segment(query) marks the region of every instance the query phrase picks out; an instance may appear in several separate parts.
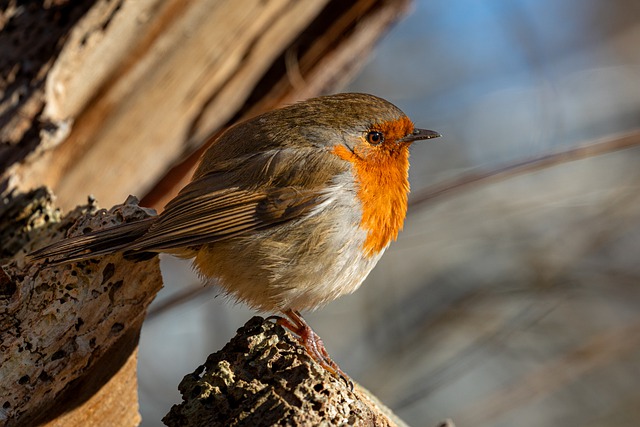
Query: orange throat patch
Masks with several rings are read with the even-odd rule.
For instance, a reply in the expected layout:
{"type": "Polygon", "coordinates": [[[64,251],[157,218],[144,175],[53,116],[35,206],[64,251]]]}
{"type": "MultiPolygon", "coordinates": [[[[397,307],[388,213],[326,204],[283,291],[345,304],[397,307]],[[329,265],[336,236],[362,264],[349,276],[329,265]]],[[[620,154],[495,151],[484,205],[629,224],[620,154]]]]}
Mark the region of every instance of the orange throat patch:
{"type": "Polygon", "coordinates": [[[408,143],[391,148],[379,147],[370,148],[362,147],[363,153],[353,152],[346,147],[341,145],[334,147],[333,152],[341,158],[348,161],[353,165],[354,175],[359,186],[357,195],[362,205],[362,216],[360,227],[368,233],[362,248],[368,257],[372,257],[386,248],[391,241],[396,239],[399,232],[403,227],[408,205],[409,184],[408,179],[409,157],[408,143]]]}

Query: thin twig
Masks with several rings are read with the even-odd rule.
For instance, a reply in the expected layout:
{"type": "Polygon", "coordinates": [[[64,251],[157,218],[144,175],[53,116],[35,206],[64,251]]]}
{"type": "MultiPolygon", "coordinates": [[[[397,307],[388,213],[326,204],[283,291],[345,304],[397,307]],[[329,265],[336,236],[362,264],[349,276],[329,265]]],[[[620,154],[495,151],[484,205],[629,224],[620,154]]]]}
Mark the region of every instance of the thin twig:
{"type": "Polygon", "coordinates": [[[185,287],[163,301],[152,305],[149,309],[146,318],[148,320],[160,315],[177,307],[187,303],[211,292],[217,291],[215,287],[211,286],[204,286],[201,284],[185,287]]]}
{"type": "Polygon", "coordinates": [[[415,193],[410,202],[411,207],[419,206],[442,196],[449,196],[458,191],[465,191],[478,185],[482,185],[507,179],[527,173],[533,172],[554,166],[634,147],[640,146],[640,130],[635,132],[596,142],[541,156],[489,170],[469,173],[429,187],[415,193]]]}

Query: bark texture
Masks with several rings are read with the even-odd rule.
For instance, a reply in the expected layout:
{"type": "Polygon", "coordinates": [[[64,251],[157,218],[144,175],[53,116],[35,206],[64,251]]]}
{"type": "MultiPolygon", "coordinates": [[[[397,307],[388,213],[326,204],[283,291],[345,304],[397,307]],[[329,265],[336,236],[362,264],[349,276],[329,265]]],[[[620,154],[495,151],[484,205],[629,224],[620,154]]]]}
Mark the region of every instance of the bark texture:
{"type": "Polygon", "coordinates": [[[353,390],[343,381],[335,378],[311,359],[303,348],[280,326],[259,317],[253,317],[222,350],[209,356],[204,364],[183,379],[179,387],[183,399],[182,403],[173,407],[162,421],[169,427],[186,426],[298,425],[402,426],[406,425],[356,383],[353,390]]]}
{"type": "Polygon", "coordinates": [[[72,236],[127,221],[133,221],[147,217],[150,212],[137,206],[134,198],[108,211],[98,210],[93,200],[62,217],[53,204],[51,194],[42,188],[31,192],[6,199],[0,215],[0,234],[3,242],[0,278],[0,424],[9,426],[45,424],[54,426],[119,425],[137,425],[139,421],[136,385],[136,351],[139,332],[148,305],[162,286],[162,282],[157,259],[138,263],[125,260],[119,254],[75,263],[50,266],[45,263],[26,263],[25,254],[63,236],[72,236]]]}

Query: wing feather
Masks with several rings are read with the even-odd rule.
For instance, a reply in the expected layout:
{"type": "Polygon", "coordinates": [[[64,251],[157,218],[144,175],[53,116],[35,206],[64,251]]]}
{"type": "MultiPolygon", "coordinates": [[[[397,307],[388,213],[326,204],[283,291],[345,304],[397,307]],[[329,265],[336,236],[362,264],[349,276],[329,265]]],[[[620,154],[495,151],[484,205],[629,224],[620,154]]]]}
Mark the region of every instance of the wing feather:
{"type": "Polygon", "coordinates": [[[333,200],[329,192],[333,178],[349,170],[345,161],[327,152],[319,151],[313,147],[279,148],[255,152],[225,160],[212,151],[202,163],[193,178],[167,206],[160,215],[138,223],[126,224],[65,240],[32,254],[35,259],[53,255],[66,257],[64,262],[83,259],[120,251],[134,255],[146,252],[156,252],[183,247],[192,247],[224,240],[236,236],[270,228],[284,223],[304,218],[330,206],[333,200]]]}
{"type": "Polygon", "coordinates": [[[170,203],[144,236],[135,241],[128,249],[135,251],[157,251],[205,244],[227,239],[241,234],[266,228],[303,217],[326,199],[326,195],[316,189],[293,187],[259,189],[249,189],[229,188],[216,190],[214,185],[207,185],[206,180],[214,180],[219,177],[214,175],[202,177],[190,184],[170,203]]]}

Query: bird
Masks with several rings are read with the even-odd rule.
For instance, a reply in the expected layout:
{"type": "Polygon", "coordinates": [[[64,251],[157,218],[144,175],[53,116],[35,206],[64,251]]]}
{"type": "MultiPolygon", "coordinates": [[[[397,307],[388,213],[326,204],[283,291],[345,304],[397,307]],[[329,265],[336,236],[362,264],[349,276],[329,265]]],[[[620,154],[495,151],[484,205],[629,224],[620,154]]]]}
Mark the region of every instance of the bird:
{"type": "Polygon", "coordinates": [[[294,333],[312,358],[333,374],[346,377],[327,352],[321,339],[304,320],[301,311],[316,309],[341,296],[354,292],[362,283],[403,227],[408,207],[409,148],[413,142],[441,137],[438,132],[419,128],[395,105],[377,96],[361,93],[340,93],[310,99],[272,110],[235,124],[220,135],[203,154],[191,180],[167,205],[159,215],[61,240],[28,255],[32,261],[46,260],[46,264],[68,263],[120,252],[126,257],[139,258],[162,252],[189,259],[204,280],[214,279],[225,294],[261,312],[284,314],[272,318],[294,333]]]}

